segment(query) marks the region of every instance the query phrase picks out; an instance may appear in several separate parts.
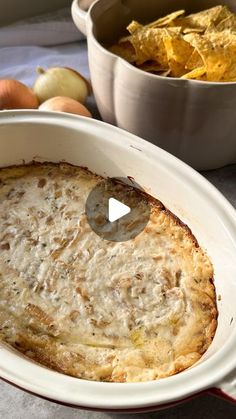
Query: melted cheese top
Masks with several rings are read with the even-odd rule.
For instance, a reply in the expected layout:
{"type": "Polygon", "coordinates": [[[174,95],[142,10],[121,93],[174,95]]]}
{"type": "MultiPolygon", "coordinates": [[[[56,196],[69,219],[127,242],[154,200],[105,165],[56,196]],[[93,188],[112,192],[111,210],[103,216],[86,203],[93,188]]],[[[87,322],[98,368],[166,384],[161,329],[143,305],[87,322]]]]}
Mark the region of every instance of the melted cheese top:
{"type": "MultiPolygon", "coordinates": [[[[0,339],[16,348],[32,359],[58,371],[85,379],[112,381],[144,381],[168,376],[184,369],[196,362],[209,346],[214,335],[217,315],[212,266],[207,256],[200,248],[188,228],[180,223],[159,201],[152,200],[150,220],[146,228],[134,239],[123,242],[104,241],[91,230],[85,215],[85,203],[90,191],[101,178],[84,169],[64,164],[42,164],[0,170],[0,339]]],[[[140,197],[140,206],[144,204],[140,197]]]]}

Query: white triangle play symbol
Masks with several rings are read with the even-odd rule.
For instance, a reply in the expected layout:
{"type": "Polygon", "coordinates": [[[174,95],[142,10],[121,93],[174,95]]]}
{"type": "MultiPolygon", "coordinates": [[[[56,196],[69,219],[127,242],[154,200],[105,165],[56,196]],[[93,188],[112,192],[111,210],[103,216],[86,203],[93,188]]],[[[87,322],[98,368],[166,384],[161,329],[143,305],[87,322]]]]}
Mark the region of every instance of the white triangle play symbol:
{"type": "Polygon", "coordinates": [[[119,201],[114,198],[109,198],[108,205],[108,218],[110,222],[113,222],[121,218],[131,212],[131,208],[119,201]]]}

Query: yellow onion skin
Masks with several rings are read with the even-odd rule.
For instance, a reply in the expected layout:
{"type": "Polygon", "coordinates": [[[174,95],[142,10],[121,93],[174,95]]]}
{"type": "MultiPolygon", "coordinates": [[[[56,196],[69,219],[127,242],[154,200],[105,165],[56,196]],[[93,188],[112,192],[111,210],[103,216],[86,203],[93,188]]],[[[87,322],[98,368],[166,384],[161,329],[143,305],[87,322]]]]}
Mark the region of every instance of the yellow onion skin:
{"type": "Polygon", "coordinates": [[[69,97],[82,103],[84,103],[87,97],[91,93],[91,88],[89,82],[79,73],[72,69],[65,67],[53,67],[46,70],[38,67],[37,71],[39,75],[34,84],[33,89],[38,98],[40,104],[49,99],[53,97],[60,96],[69,97]]]}
{"type": "Polygon", "coordinates": [[[0,110],[15,109],[36,109],[39,104],[37,97],[31,89],[19,81],[12,79],[0,79],[0,110]]]}
{"type": "Polygon", "coordinates": [[[39,110],[50,111],[54,111],[61,112],[70,113],[87,117],[92,117],[92,116],[88,109],[82,104],[78,102],[73,99],[66,97],[58,96],[47,100],[39,106],[39,110]]]}

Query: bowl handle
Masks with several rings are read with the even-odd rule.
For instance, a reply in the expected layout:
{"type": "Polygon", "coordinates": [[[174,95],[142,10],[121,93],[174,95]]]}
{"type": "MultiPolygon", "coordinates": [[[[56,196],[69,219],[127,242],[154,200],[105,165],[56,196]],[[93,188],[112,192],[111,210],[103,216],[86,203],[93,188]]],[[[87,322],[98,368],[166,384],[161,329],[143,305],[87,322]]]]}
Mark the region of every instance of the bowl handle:
{"type": "Polygon", "coordinates": [[[77,28],[85,35],[87,34],[86,25],[87,12],[89,8],[94,2],[94,0],[74,0],[71,7],[72,17],[77,28]]]}
{"type": "Polygon", "coordinates": [[[236,370],[234,370],[231,374],[226,377],[221,383],[219,383],[217,387],[209,389],[209,392],[214,395],[224,399],[230,401],[235,404],[236,404],[236,370]]]}

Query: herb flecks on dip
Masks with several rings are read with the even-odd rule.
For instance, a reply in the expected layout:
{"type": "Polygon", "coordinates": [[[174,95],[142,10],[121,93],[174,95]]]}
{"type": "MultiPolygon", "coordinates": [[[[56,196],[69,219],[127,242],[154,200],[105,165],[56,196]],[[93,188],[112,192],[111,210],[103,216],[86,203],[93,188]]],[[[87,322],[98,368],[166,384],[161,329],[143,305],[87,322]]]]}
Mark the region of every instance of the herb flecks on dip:
{"type": "Polygon", "coordinates": [[[86,199],[90,191],[102,178],[85,169],[65,164],[49,164],[48,163],[0,169],[0,339],[35,361],[59,372],[84,379],[113,382],[134,382],[159,379],[179,372],[194,364],[208,348],[213,338],[217,323],[217,314],[212,265],[208,257],[198,244],[191,231],[158,201],[150,197],[151,213],[149,222],[144,230],[136,238],[123,242],[112,242],[102,239],[91,230],[84,211],[86,199]]]}

